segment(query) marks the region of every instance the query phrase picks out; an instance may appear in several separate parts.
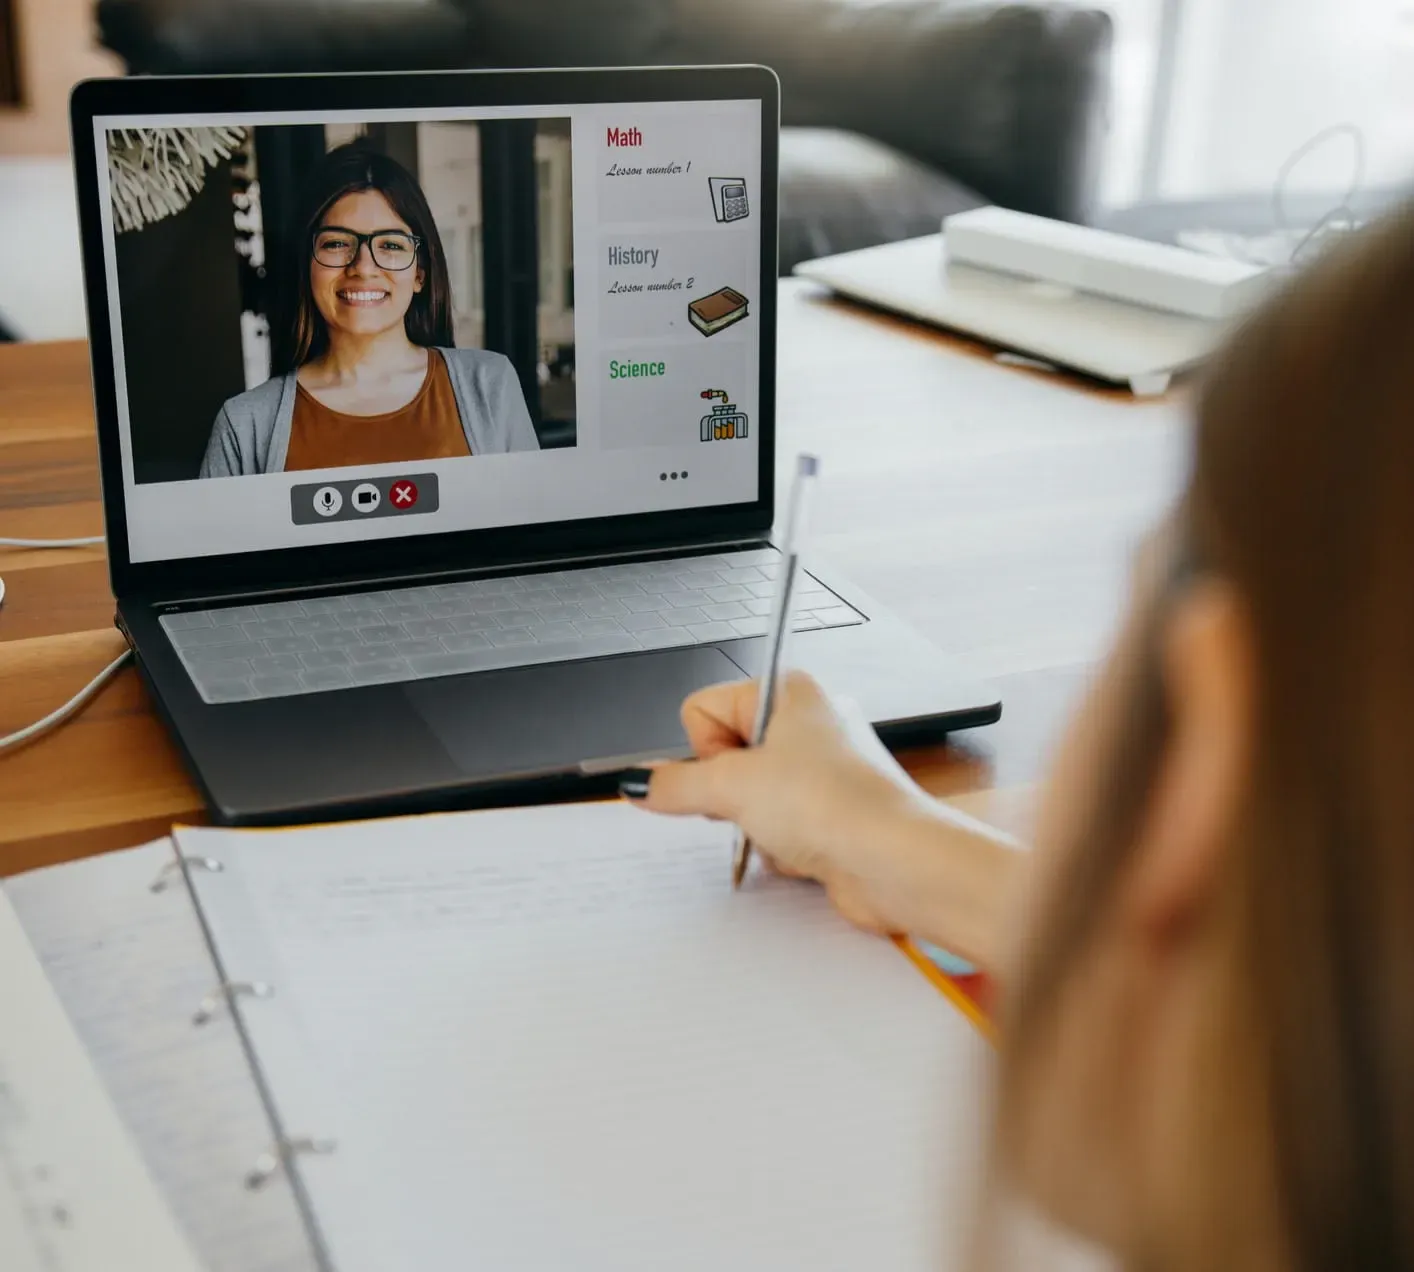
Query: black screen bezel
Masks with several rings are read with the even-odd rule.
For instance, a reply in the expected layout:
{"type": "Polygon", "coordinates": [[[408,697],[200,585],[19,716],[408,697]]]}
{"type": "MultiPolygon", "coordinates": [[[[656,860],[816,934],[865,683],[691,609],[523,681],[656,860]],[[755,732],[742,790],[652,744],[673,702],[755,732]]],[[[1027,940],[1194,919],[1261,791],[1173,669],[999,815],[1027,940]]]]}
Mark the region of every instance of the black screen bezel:
{"type": "Polygon", "coordinates": [[[159,598],[278,590],[319,581],[343,581],[491,567],[560,557],[764,534],[772,524],[774,508],[776,337],[777,204],[779,85],[774,72],[759,65],[538,71],[493,71],[131,78],[82,82],[72,91],[70,112],[110,576],[115,597],[159,598]],[[755,501],[719,506],[327,545],[133,563],[130,558],[94,128],[94,118],[113,115],[194,114],[270,111],[343,111],[521,105],[556,105],[756,99],[761,105],[760,275],[756,304],[760,337],[759,456],[758,492],[755,501]]]}

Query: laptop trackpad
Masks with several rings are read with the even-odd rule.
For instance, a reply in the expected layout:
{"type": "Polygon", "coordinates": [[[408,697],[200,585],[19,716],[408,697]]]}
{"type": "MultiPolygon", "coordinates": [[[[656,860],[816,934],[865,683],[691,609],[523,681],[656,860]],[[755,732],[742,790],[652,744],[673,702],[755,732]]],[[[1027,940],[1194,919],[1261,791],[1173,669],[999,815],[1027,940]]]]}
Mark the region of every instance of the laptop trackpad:
{"type": "Polygon", "coordinates": [[[551,664],[409,683],[403,689],[458,768],[470,778],[491,778],[549,770],[574,769],[582,763],[626,757],[646,757],[681,750],[686,744],[678,715],[683,699],[706,685],[744,678],[740,668],[716,648],[704,646],[595,661],[551,664]]]}

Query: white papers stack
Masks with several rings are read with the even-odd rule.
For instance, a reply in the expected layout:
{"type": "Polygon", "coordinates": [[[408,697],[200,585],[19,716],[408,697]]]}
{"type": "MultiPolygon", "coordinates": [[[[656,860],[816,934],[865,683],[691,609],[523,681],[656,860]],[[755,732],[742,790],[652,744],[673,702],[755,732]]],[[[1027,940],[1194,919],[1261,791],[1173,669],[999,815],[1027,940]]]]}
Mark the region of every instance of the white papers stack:
{"type": "MultiPolygon", "coordinates": [[[[255,1195],[244,1188],[241,1179],[255,1157],[269,1146],[270,1129],[231,1021],[221,1014],[201,1029],[192,1025],[193,1010],[214,985],[215,977],[196,916],[181,884],[155,895],[148,887],[163,867],[174,861],[171,844],[163,842],[6,879],[0,905],[9,897],[52,985],[158,1186],[208,1272],[310,1272],[314,1265],[306,1236],[288,1192],[277,1188],[255,1195]]],[[[99,1265],[106,1272],[155,1272],[160,1265],[140,1260],[126,1264],[115,1260],[99,1265]]]]}
{"type": "Polygon", "coordinates": [[[235,999],[283,1134],[332,1143],[332,1151],[292,1159],[315,1242],[327,1266],[346,1272],[478,1267],[584,1270],[935,1269],[958,1265],[977,1189],[977,1121],[989,1051],[981,1038],[891,944],[850,929],[815,889],[764,877],[740,895],[730,890],[728,831],[705,823],[664,821],[622,806],[596,805],[387,822],[276,833],[178,830],[182,852],[220,860],[224,870],[189,874],[227,980],[268,984],[270,997],[235,999]]]}
{"type": "Polygon", "coordinates": [[[162,1201],[69,1024],[6,898],[0,893],[0,1267],[7,1272],[109,1272],[113,1269],[140,1269],[144,1272],[197,1272],[197,1262],[162,1201]]]}

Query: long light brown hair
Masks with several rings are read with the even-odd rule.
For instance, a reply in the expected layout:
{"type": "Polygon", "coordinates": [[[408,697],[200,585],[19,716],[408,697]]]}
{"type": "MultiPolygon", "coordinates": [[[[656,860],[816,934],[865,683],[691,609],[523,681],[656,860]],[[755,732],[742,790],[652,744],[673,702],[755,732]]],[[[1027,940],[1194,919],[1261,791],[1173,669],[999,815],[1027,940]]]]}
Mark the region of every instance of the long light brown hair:
{"type": "MultiPolygon", "coordinates": [[[[1175,524],[1184,568],[1212,571],[1235,586],[1250,620],[1257,672],[1254,759],[1237,836],[1220,884],[1234,935],[1221,1002],[1214,1002],[1210,1064],[1193,1131],[1189,1237],[1156,1261],[1182,1271],[1228,1263],[1234,1192],[1253,1186],[1233,1175],[1255,1158],[1230,1150],[1239,1140],[1259,1144],[1281,1254],[1293,1272],[1414,1272],[1414,213],[1411,206],[1329,254],[1257,314],[1212,366],[1200,395],[1192,477],[1175,524]]],[[[1036,1042],[1047,1029],[1128,858],[1167,739],[1169,708],[1153,639],[1134,652],[1131,701],[1107,741],[1105,770],[1091,794],[1091,831],[1071,857],[1068,877],[1052,893],[1015,984],[1004,1029],[1001,1142],[1026,1130],[1007,1121],[1008,1102],[1034,1074],[1036,1042]]],[[[1151,637],[1164,621],[1161,596],[1152,603],[1151,637]]]]}

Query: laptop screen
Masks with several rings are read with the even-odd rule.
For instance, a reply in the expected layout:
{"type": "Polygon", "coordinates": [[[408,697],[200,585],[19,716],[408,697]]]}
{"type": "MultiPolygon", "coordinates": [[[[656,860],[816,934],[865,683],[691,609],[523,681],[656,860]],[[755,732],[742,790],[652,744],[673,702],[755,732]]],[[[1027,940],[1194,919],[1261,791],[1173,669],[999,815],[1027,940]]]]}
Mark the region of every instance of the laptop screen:
{"type": "Polygon", "coordinates": [[[760,228],[756,217],[762,165],[761,102],[713,101],[445,109],[99,117],[94,124],[130,560],[148,562],[746,503],[758,498],[760,228]]]}

